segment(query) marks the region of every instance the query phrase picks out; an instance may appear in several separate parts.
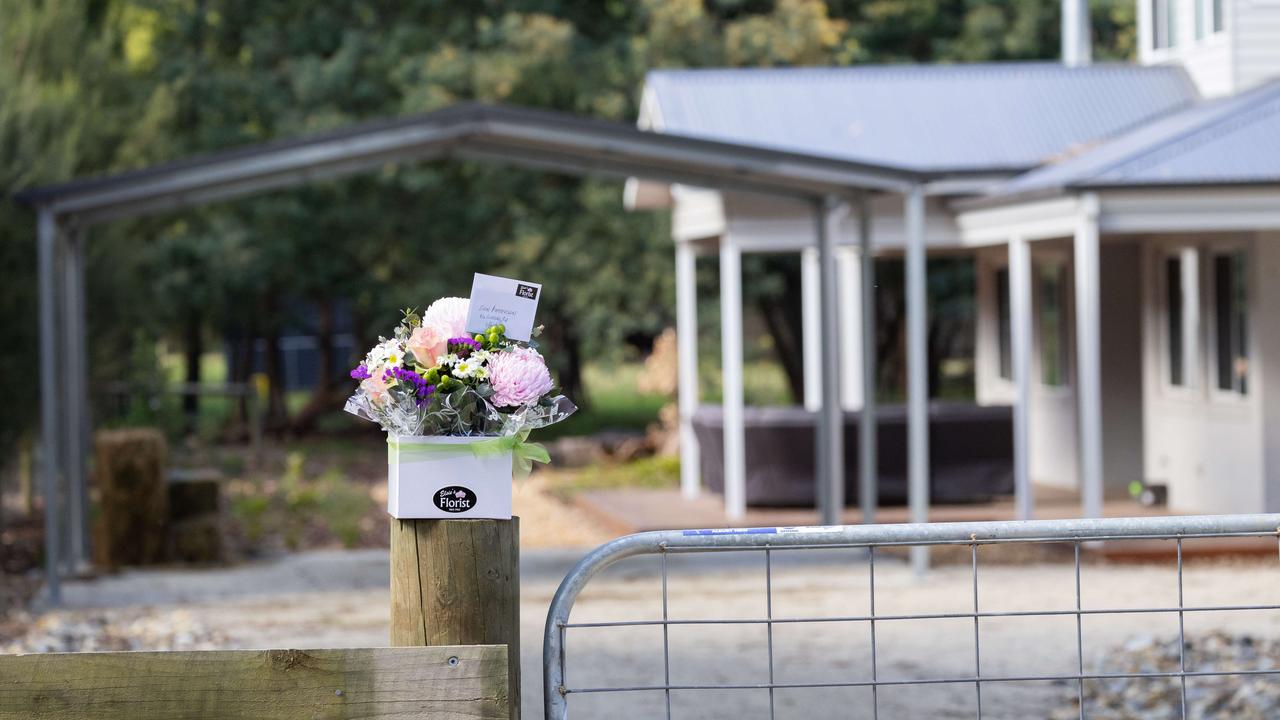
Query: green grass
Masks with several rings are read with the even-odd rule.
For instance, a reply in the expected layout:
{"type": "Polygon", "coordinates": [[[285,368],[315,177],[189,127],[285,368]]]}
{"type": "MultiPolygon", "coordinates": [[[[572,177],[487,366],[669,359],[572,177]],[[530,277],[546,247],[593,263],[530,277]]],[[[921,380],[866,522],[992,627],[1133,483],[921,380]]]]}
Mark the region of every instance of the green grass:
{"type": "Polygon", "coordinates": [[[583,379],[588,396],[582,408],[567,420],[534,433],[534,439],[541,441],[553,440],[560,437],[588,435],[606,430],[643,430],[658,420],[659,411],[670,400],[662,395],[639,393],[636,384],[642,368],[641,363],[624,363],[606,368],[592,365],[585,368],[583,379]]]}
{"type": "MultiPolygon", "coordinates": [[[[794,403],[785,372],[778,362],[760,360],[749,362],[744,365],[744,397],[747,405],[766,406],[789,405],[794,403]]],[[[701,397],[704,403],[720,403],[723,397],[721,375],[719,363],[704,363],[700,369],[701,397]]]]}
{"type": "Polygon", "coordinates": [[[636,460],[626,463],[601,463],[587,468],[555,472],[549,484],[555,493],[569,495],[588,490],[627,488],[661,489],[679,487],[680,464],[678,456],[655,456],[636,460]]]}

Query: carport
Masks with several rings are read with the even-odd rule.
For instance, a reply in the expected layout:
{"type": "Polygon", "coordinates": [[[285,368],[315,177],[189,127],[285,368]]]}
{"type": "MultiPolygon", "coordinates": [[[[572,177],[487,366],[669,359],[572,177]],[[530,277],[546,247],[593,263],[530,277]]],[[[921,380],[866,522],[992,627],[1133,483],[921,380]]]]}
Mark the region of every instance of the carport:
{"type": "MultiPolygon", "coordinates": [[[[87,561],[87,508],[86,465],[90,436],[83,249],[93,225],[270,191],[377,169],[388,164],[455,158],[486,160],[568,174],[639,178],[659,182],[804,200],[812,206],[819,273],[822,396],[818,416],[817,473],[822,521],[835,525],[844,503],[837,271],[832,229],[847,212],[862,210],[861,269],[864,418],[874,419],[873,251],[866,204],[871,194],[887,193],[903,195],[907,244],[909,476],[912,521],[927,521],[928,463],[925,260],[923,218],[927,176],[902,169],[649,132],[628,125],[524,108],[464,104],[417,116],[370,122],[327,134],[255,145],[186,159],[132,172],[35,188],[18,196],[38,212],[38,254],[40,357],[65,359],[63,369],[42,362],[40,474],[45,500],[47,578],[51,602],[59,602],[59,572],[75,571],[87,561]]],[[[726,511],[731,518],[742,505],[743,445],[742,305],[740,252],[732,247],[720,257],[725,424],[724,437],[726,478],[726,511]]],[[[875,422],[861,422],[861,498],[866,519],[874,515],[875,422]]],[[[691,255],[677,254],[676,265],[682,343],[697,338],[687,297],[692,278],[691,255]]],[[[923,548],[913,548],[917,568],[928,561],[923,548]]],[[[681,383],[686,383],[692,368],[681,367],[681,383]]]]}

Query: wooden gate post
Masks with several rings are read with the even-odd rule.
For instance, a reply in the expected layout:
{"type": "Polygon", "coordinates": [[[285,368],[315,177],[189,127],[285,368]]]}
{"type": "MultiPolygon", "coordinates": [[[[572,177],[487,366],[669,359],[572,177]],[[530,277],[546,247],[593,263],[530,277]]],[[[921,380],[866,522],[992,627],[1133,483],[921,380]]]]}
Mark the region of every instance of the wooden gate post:
{"type": "Polygon", "coordinates": [[[391,646],[477,645],[507,645],[511,718],[518,720],[520,711],[519,574],[519,518],[507,520],[391,520],[390,563],[391,622],[390,639],[391,646]]]}

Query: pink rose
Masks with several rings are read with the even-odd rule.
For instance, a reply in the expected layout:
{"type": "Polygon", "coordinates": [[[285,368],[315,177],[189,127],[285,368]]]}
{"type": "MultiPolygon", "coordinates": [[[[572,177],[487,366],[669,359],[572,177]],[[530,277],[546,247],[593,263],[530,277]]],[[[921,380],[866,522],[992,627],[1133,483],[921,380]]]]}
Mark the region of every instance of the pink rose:
{"type": "Polygon", "coordinates": [[[362,380],[360,386],[363,392],[376,404],[380,404],[386,400],[387,396],[387,384],[382,370],[380,368],[368,378],[362,380]]]}
{"type": "Polygon", "coordinates": [[[488,371],[493,394],[492,401],[495,406],[504,407],[517,407],[534,403],[553,389],[553,383],[548,369],[543,358],[537,351],[530,348],[518,347],[496,354],[489,360],[488,371]]]}
{"type": "Polygon", "coordinates": [[[439,357],[447,353],[447,343],[451,336],[449,328],[436,324],[424,324],[413,331],[406,344],[406,349],[412,353],[417,363],[425,367],[433,367],[438,363],[439,357]]]}

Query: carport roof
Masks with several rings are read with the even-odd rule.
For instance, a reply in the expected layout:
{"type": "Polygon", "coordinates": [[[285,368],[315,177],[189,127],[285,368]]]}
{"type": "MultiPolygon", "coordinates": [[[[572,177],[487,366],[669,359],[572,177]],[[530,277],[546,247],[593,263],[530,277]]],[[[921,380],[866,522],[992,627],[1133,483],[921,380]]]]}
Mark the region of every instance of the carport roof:
{"type": "Polygon", "coordinates": [[[731,189],[797,196],[819,196],[860,190],[900,190],[927,178],[916,172],[886,165],[831,158],[705,139],[678,137],[640,130],[632,125],[534,109],[477,104],[463,104],[416,116],[364,123],[331,133],[248,146],[119,174],[35,188],[19,194],[19,199],[59,215],[75,215],[84,223],[175,208],[369,170],[389,163],[450,157],[481,158],[546,169],[682,183],[718,189],[731,189]]]}

